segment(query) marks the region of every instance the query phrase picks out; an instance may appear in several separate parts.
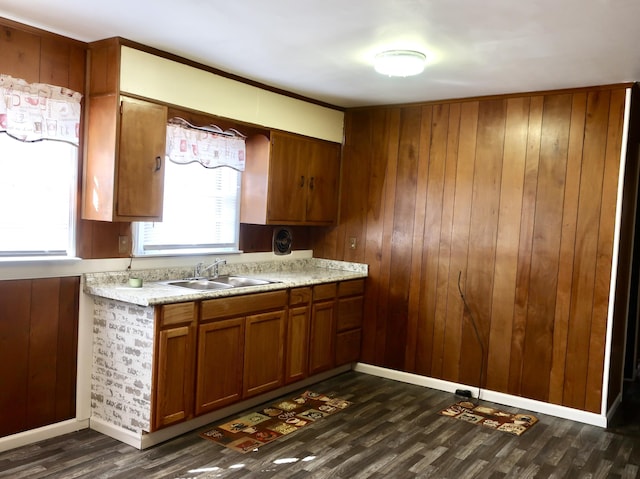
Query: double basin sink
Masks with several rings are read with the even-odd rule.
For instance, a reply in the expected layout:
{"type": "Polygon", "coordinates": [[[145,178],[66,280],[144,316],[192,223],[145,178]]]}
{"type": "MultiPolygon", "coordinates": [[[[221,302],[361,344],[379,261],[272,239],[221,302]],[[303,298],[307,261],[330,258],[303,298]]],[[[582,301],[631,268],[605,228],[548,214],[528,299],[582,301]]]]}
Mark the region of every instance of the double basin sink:
{"type": "Polygon", "coordinates": [[[270,284],[276,282],[274,281],[240,276],[228,275],[212,278],[193,278],[166,282],[166,284],[196,290],[214,290],[270,284]]]}

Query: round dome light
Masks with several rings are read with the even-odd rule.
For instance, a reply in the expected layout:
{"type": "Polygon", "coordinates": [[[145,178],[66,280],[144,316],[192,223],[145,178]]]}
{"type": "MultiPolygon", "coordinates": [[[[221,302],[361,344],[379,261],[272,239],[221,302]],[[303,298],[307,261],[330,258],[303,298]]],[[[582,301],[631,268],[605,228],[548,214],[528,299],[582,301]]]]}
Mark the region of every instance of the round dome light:
{"type": "Polygon", "coordinates": [[[416,75],[421,73],[425,69],[426,55],[420,52],[411,50],[390,50],[379,53],[375,56],[374,65],[375,70],[379,73],[390,76],[396,76],[403,77],[416,75]]]}

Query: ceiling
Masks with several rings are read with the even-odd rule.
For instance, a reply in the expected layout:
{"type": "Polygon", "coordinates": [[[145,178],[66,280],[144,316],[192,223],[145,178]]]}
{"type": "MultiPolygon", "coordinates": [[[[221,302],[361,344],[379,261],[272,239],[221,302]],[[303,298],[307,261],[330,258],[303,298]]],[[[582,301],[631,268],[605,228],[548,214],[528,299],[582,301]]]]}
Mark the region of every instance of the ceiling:
{"type": "Polygon", "coordinates": [[[341,107],[403,103],[596,85],[640,80],[640,0],[634,0],[290,0],[227,0],[112,0],[98,2],[83,0],[0,0],[0,16],[87,42],[118,36],[162,50],[268,85],[341,107]],[[426,52],[430,59],[426,69],[420,76],[403,78],[387,77],[373,72],[372,59],[377,52],[391,48],[413,49],[426,52]]]}

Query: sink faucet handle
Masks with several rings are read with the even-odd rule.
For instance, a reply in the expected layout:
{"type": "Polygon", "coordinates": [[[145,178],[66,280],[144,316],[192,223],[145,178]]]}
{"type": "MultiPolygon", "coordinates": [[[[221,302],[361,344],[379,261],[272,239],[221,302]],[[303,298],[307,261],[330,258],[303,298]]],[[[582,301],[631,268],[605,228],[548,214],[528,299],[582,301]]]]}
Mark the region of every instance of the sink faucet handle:
{"type": "Polygon", "coordinates": [[[201,276],[202,272],[202,267],[204,266],[204,262],[200,262],[196,264],[194,270],[194,276],[197,277],[201,276]]]}

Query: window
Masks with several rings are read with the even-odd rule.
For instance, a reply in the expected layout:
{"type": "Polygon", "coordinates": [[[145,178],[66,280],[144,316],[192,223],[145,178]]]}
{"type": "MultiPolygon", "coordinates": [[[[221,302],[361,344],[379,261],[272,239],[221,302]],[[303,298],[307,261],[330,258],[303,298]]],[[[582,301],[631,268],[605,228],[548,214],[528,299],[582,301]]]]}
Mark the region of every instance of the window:
{"type": "Polygon", "coordinates": [[[240,194],[241,172],[229,167],[207,168],[196,162],[181,165],[167,159],[165,169],[163,221],[156,223],[147,222],[134,224],[134,255],[238,252],[240,194]]]}
{"type": "Polygon", "coordinates": [[[75,256],[75,218],[76,204],[78,148],[66,142],[46,140],[33,142],[25,142],[17,140],[4,133],[0,133],[0,257],[75,256]]]}

